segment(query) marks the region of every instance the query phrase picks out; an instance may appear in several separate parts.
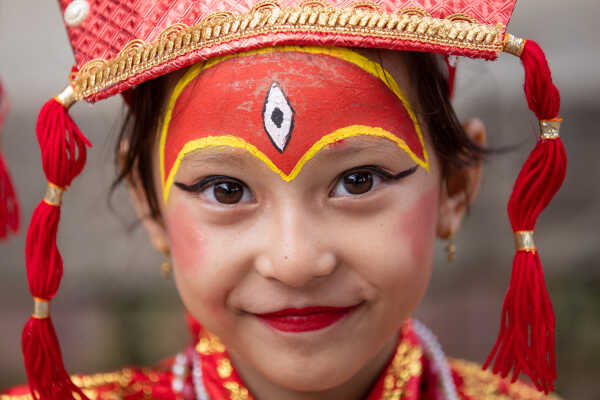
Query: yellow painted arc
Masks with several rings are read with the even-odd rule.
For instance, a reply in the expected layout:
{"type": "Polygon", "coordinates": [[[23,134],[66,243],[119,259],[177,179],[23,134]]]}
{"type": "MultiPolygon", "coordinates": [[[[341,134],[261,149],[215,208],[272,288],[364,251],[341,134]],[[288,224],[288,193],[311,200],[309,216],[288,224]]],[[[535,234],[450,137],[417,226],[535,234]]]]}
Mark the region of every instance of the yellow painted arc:
{"type": "MultiPolygon", "coordinates": [[[[165,169],[164,150],[169,126],[176,101],[185,88],[199,73],[224,61],[231,58],[280,52],[296,52],[328,55],[348,61],[381,80],[402,102],[413,123],[419,139],[423,153],[423,159],[421,159],[412,152],[403,140],[387,132],[396,139],[389,139],[404,144],[400,147],[406,150],[413,159],[429,172],[429,161],[421,128],[409,102],[403,94],[393,76],[379,64],[356,52],[343,47],[305,46],[276,46],[251,50],[245,52],[216,57],[192,66],[177,83],[169,99],[164,117],[161,122],[160,128],[159,157],[161,180],[165,201],[168,197],[168,188],[172,183],[174,175],[181,161],[179,158],[184,149],[180,150],[176,161],[169,172],[169,176],[165,182],[166,173],[165,169]]],[[[242,147],[251,146],[255,148],[258,153],[264,154],[250,144],[240,139],[247,145],[234,147],[242,147]]],[[[191,141],[187,144],[200,141],[209,137],[191,141]]],[[[211,136],[216,137],[235,137],[233,136],[211,136]]],[[[294,170],[300,165],[299,161],[294,170]]],[[[318,143],[327,136],[324,136],[318,143]]],[[[300,161],[305,158],[305,154],[300,161]]]]}
{"type": "Polygon", "coordinates": [[[164,186],[163,193],[164,202],[167,203],[172,186],[174,182],[175,175],[185,155],[204,148],[224,146],[244,149],[267,165],[273,171],[279,175],[284,181],[289,182],[295,178],[300,172],[303,166],[321,150],[328,145],[350,137],[363,136],[373,136],[385,138],[395,143],[400,148],[407,152],[410,156],[412,160],[422,167],[428,170],[428,165],[415,154],[410,149],[404,140],[386,130],[381,128],[362,125],[354,125],[342,128],[324,136],[310,147],[299,160],[289,174],[285,173],[274,164],[272,160],[255,146],[249,143],[243,139],[232,135],[212,136],[191,140],[184,145],[178,154],[164,186]]]}

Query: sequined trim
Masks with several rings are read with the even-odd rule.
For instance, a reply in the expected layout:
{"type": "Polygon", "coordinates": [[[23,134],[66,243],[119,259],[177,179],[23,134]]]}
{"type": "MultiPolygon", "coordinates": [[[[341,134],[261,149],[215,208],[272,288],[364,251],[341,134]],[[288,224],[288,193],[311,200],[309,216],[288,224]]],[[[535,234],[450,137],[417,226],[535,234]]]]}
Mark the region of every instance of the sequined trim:
{"type": "Polygon", "coordinates": [[[401,400],[406,393],[406,386],[410,379],[420,376],[422,372],[422,362],[421,364],[422,351],[420,347],[403,341],[399,344],[387,374],[384,379],[384,389],[382,395],[382,399],[391,400],[401,400]]]}
{"type": "Polygon", "coordinates": [[[238,15],[227,12],[218,12],[205,17],[200,23],[192,26],[178,24],[171,26],[161,33],[156,40],[148,43],[138,39],[130,42],[113,59],[94,59],[83,65],[78,73],[71,75],[78,100],[91,96],[105,89],[174,59],[205,48],[249,37],[271,33],[301,32],[310,33],[345,34],[368,38],[393,39],[447,47],[451,49],[466,49],[498,53],[502,51],[504,26],[482,24],[466,14],[452,15],[443,19],[431,17],[425,10],[411,8],[392,13],[359,5],[352,7],[340,8],[325,6],[318,2],[300,7],[282,7],[274,1],[260,3],[246,14],[238,15]]]}
{"type": "Polygon", "coordinates": [[[478,364],[473,363],[462,360],[449,359],[452,369],[460,375],[463,379],[463,386],[458,388],[469,398],[475,399],[498,400],[560,400],[560,398],[553,394],[545,395],[539,392],[534,388],[523,383],[517,382],[511,384],[507,381],[487,371],[482,370],[478,364]]]}

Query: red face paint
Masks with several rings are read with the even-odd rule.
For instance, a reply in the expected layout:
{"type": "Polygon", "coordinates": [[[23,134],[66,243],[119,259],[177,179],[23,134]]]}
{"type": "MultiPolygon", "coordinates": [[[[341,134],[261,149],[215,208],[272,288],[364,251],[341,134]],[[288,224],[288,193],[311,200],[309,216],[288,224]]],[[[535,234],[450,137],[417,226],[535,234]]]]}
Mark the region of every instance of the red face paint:
{"type": "Polygon", "coordinates": [[[238,55],[219,61],[214,65],[197,67],[194,76],[182,85],[180,81],[171,100],[172,112],[168,112],[161,139],[162,180],[166,200],[174,174],[183,155],[207,146],[232,145],[245,148],[261,159],[286,180],[293,179],[304,163],[323,147],[351,136],[372,135],[387,137],[405,149],[417,163],[427,168],[427,158],[421,133],[410,108],[394,81],[387,84],[375,74],[385,75],[386,80],[394,80],[379,65],[347,49],[296,48],[280,51],[276,48],[266,53],[260,52],[238,55]],[[338,111],[325,114],[322,109],[338,111]]]}

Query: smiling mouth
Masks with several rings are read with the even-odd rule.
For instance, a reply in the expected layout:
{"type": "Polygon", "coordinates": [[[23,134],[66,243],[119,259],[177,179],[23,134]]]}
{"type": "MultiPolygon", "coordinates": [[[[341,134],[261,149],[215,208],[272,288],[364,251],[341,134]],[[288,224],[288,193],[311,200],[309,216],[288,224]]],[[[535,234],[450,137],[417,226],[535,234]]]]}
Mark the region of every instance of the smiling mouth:
{"type": "Polygon", "coordinates": [[[317,306],[301,308],[290,308],[277,311],[272,313],[260,314],[254,314],[264,323],[277,330],[285,332],[305,332],[323,329],[337,322],[355,310],[358,305],[347,307],[339,307],[317,306]]]}

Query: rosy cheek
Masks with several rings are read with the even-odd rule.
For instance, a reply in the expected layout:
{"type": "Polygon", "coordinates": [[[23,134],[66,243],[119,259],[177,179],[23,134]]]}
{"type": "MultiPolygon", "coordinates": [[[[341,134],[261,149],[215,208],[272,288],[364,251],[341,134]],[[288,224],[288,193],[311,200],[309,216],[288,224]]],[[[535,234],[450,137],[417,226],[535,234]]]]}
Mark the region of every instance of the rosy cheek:
{"type": "Polygon", "coordinates": [[[171,253],[175,266],[182,271],[192,271],[202,266],[204,251],[204,235],[191,206],[184,201],[178,201],[178,199],[173,199],[174,204],[171,205],[165,214],[167,230],[171,247],[171,253]]]}
{"type": "Polygon", "coordinates": [[[435,228],[436,212],[438,196],[438,188],[434,187],[416,199],[411,207],[405,210],[400,220],[400,234],[409,240],[409,247],[413,260],[423,260],[425,256],[431,254],[431,248],[434,236],[435,228]]]}

